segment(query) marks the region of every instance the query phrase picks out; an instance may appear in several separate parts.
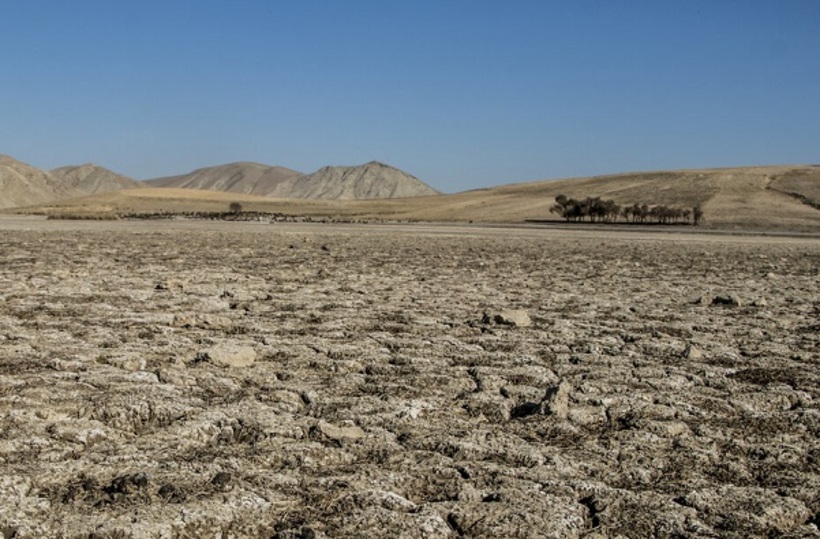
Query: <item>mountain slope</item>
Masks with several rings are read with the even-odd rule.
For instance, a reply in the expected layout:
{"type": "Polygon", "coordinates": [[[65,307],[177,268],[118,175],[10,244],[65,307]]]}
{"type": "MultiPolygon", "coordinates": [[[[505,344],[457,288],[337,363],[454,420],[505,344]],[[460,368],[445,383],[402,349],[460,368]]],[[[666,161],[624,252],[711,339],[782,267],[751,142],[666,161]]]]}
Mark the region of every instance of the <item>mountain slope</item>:
{"type": "Polygon", "coordinates": [[[146,180],[145,184],[151,187],[162,187],[210,190],[269,196],[274,194],[282,183],[300,177],[301,173],[284,167],[272,166],[248,162],[238,162],[198,169],[187,174],[146,180]]]}
{"type": "Polygon", "coordinates": [[[84,193],[91,194],[143,187],[142,183],[126,177],[100,166],[92,164],[85,164],[78,166],[66,166],[51,170],[51,174],[84,193]]]}
{"type": "Polygon", "coordinates": [[[295,198],[308,198],[342,200],[403,198],[436,195],[440,193],[417,178],[389,165],[374,161],[358,166],[341,166],[325,167],[311,174],[298,178],[290,185],[288,195],[279,192],[279,196],[287,196],[295,198]]]}
{"type": "Polygon", "coordinates": [[[0,155],[0,208],[8,208],[46,203],[53,201],[82,195],[83,193],[50,173],[26,164],[4,155],[0,155]]]}
{"type": "Polygon", "coordinates": [[[46,213],[97,211],[139,213],[197,211],[227,211],[230,202],[239,201],[247,211],[274,212],[295,215],[361,220],[466,221],[485,222],[562,221],[549,211],[557,195],[562,194],[575,198],[601,196],[623,205],[632,203],[661,204],[684,208],[701,205],[705,213],[703,228],[728,228],[820,231],[820,209],[811,204],[820,193],[820,166],[773,166],[632,173],[586,178],[540,181],[508,185],[453,194],[411,198],[358,200],[279,199],[210,191],[174,189],[138,189],[93,196],[43,207],[39,210],[46,213]]]}
{"type": "Polygon", "coordinates": [[[200,189],[287,198],[331,199],[336,200],[396,198],[438,194],[438,192],[414,177],[396,168],[375,161],[360,166],[344,167],[325,167],[311,174],[305,175],[285,167],[273,167],[256,163],[241,162],[199,169],[188,174],[149,180],[144,183],[152,187],[167,187],[191,189],[200,189]]]}
{"type": "MultiPolygon", "coordinates": [[[[770,227],[783,228],[820,225],[820,212],[796,197],[779,191],[777,187],[789,178],[800,177],[800,182],[790,182],[796,194],[817,192],[820,181],[820,167],[799,165],[795,166],[767,166],[628,173],[593,177],[542,181],[505,185],[489,189],[460,193],[452,196],[450,207],[452,215],[477,220],[512,221],[525,219],[546,220],[561,220],[558,216],[548,213],[557,195],[562,194],[573,198],[600,197],[613,200],[619,204],[645,203],[651,206],[661,204],[684,208],[701,205],[705,213],[705,226],[770,227]]],[[[436,212],[431,208],[426,214],[436,212]]]]}

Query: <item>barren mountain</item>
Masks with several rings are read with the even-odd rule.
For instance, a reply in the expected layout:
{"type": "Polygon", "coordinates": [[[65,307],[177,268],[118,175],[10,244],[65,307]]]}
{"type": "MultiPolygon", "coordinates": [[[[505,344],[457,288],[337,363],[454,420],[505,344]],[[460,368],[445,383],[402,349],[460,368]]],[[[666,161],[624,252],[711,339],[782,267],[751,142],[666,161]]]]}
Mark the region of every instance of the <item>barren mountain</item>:
{"type": "Polygon", "coordinates": [[[79,196],[81,192],[48,172],[26,164],[4,155],[0,155],[0,208],[8,208],[45,203],[61,199],[79,196]]]}
{"type": "Polygon", "coordinates": [[[151,187],[165,187],[206,190],[222,191],[267,196],[271,196],[279,190],[281,184],[299,177],[301,173],[284,167],[263,165],[258,163],[244,162],[237,162],[228,164],[198,169],[187,174],[146,180],[145,184],[151,187]]]}
{"type": "Polygon", "coordinates": [[[325,167],[311,174],[305,175],[285,167],[273,167],[256,163],[241,162],[199,169],[184,175],[153,179],[146,182],[150,187],[166,187],[210,190],[286,198],[332,199],[336,200],[402,198],[438,194],[438,192],[414,177],[396,168],[375,161],[363,165],[350,167],[325,167]]]}
{"type": "Polygon", "coordinates": [[[127,177],[123,176],[103,167],[93,164],[85,164],[78,166],[66,166],[52,170],[51,174],[63,180],[69,185],[78,189],[86,194],[91,194],[143,187],[142,183],[127,177]]]}
{"type": "Polygon", "coordinates": [[[179,189],[141,189],[92,196],[41,209],[47,213],[102,211],[117,213],[141,213],[197,211],[226,211],[231,201],[241,202],[245,210],[303,216],[349,219],[436,221],[517,222],[529,220],[561,221],[560,217],[549,212],[558,194],[576,198],[601,196],[621,204],[644,203],[651,205],[662,204],[683,208],[701,205],[705,213],[704,227],[733,227],[763,229],[820,230],[820,166],[797,166],[748,167],[635,173],[561,180],[549,180],[508,185],[447,195],[399,199],[357,200],[304,200],[266,198],[220,192],[179,189]]]}
{"type": "Polygon", "coordinates": [[[391,166],[374,161],[358,166],[339,166],[325,167],[313,173],[299,178],[293,182],[288,194],[278,192],[278,196],[286,196],[296,198],[315,198],[341,200],[403,198],[436,195],[440,193],[417,178],[391,166]]]}

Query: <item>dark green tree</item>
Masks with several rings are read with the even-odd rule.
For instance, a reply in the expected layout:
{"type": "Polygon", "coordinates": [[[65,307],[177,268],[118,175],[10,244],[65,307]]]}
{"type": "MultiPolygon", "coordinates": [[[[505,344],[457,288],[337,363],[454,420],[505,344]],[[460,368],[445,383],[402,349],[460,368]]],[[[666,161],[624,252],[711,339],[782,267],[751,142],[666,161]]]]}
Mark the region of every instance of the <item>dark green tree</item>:
{"type": "Polygon", "coordinates": [[[700,224],[703,219],[704,213],[700,205],[695,205],[692,210],[692,215],[693,223],[696,227],[700,224]]]}

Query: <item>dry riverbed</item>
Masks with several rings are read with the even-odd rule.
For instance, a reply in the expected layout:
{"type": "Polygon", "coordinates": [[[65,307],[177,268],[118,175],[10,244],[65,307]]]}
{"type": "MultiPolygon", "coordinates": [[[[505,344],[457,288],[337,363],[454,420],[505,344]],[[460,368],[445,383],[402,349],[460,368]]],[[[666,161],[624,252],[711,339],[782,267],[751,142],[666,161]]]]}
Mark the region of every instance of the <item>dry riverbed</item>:
{"type": "Polygon", "coordinates": [[[335,226],[157,222],[71,223],[7,220],[0,227],[0,537],[616,537],[820,537],[820,240],[810,239],[418,226],[335,226]]]}

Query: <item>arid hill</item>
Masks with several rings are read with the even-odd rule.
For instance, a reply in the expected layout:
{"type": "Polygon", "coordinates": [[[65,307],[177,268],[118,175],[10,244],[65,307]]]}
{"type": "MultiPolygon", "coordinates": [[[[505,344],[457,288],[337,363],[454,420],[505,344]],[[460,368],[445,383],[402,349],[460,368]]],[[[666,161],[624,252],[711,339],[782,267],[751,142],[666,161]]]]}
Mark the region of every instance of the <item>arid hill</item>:
{"type": "Polygon", "coordinates": [[[82,192],[49,173],[4,155],[0,155],[0,208],[8,208],[41,204],[61,199],[79,196],[82,192]]]}
{"type": "Polygon", "coordinates": [[[797,166],[769,166],[630,173],[583,178],[514,184],[453,195],[452,211],[471,219],[483,220],[478,216],[486,211],[482,208],[489,205],[496,221],[511,221],[527,219],[560,219],[555,215],[549,215],[549,209],[558,193],[575,198],[595,196],[614,200],[617,204],[645,203],[651,205],[661,204],[685,208],[701,205],[705,213],[707,225],[774,228],[820,227],[820,211],[815,207],[820,200],[820,166],[801,165],[797,166]]]}
{"type": "Polygon", "coordinates": [[[163,187],[220,191],[267,196],[275,196],[281,189],[281,185],[300,177],[301,173],[284,167],[267,165],[249,162],[237,162],[222,165],[197,169],[187,174],[146,180],[145,184],[151,187],[163,187]]]}
{"type": "Polygon", "coordinates": [[[325,216],[344,219],[435,221],[518,222],[530,220],[561,220],[549,211],[557,194],[578,198],[599,196],[624,204],[638,203],[661,204],[685,208],[701,204],[705,213],[704,227],[731,227],[761,229],[820,230],[820,166],[773,166],[638,173],[514,184],[447,195],[393,199],[363,200],[314,200],[278,199],[211,191],[155,189],[131,190],[94,196],[26,210],[48,213],[99,211],[127,213],[141,213],[226,210],[231,201],[241,202],[245,210],[308,216],[325,216]]]}
{"type": "Polygon", "coordinates": [[[288,193],[281,192],[276,195],[297,198],[307,198],[341,200],[382,199],[415,197],[435,195],[440,193],[417,178],[389,165],[374,161],[358,166],[333,166],[325,167],[311,174],[299,178],[292,182],[288,193]]]}
{"type": "Polygon", "coordinates": [[[51,174],[61,179],[71,186],[87,194],[92,194],[144,187],[142,183],[127,177],[123,176],[103,167],[93,164],[85,164],[78,166],[66,166],[51,170],[51,174]]]}
{"type": "Polygon", "coordinates": [[[245,162],[241,162],[199,169],[184,175],[146,180],[146,184],[152,187],[166,187],[220,191],[284,198],[298,198],[340,200],[397,198],[439,194],[438,192],[420,180],[396,168],[375,161],[363,165],[346,167],[340,166],[325,167],[311,174],[304,175],[288,168],[245,162]]]}

